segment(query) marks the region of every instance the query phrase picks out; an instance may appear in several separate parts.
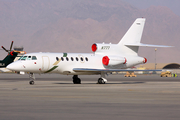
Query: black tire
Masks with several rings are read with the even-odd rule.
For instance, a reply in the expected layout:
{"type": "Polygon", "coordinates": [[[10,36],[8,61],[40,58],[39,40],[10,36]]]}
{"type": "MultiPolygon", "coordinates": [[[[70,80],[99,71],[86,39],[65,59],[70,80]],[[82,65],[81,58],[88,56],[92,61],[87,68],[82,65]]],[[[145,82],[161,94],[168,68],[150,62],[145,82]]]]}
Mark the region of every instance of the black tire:
{"type": "Polygon", "coordinates": [[[100,77],[98,80],[98,84],[101,84],[101,80],[102,81],[100,77]]]}
{"type": "Polygon", "coordinates": [[[34,81],[30,81],[29,83],[30,85],[34,85],[34,81]]]}
{"type": "Polygon", "coordinates": [[[79,78],[74,78],[73,81],[74,84],[81,84],[81,79],[79,78]]]}
{"type": "Polygon", "coordinates": [[[79,78],[78,77],[76,85],[77,84],[81,84],[81,79],[79,78]]]}
{"type": "Polygon", "coordinates": [[[104,80],[101,78],[98,79],[98,84],[105,84],[104,80]]]}

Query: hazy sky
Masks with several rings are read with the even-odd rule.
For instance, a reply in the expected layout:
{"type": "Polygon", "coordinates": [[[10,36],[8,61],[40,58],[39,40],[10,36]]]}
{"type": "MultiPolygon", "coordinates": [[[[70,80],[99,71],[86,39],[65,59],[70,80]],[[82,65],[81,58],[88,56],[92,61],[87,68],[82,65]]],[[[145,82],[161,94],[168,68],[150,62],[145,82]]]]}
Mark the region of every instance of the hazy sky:
{"type": "Polygon", "coordinates": [[[124,1],[131,4],[132,5],[136,7],[141,9],[145,9],[151,6],[166,6],[172,10],[173,12],[179,16],[180,16],[180,0],[122,0],[124,1]]]}

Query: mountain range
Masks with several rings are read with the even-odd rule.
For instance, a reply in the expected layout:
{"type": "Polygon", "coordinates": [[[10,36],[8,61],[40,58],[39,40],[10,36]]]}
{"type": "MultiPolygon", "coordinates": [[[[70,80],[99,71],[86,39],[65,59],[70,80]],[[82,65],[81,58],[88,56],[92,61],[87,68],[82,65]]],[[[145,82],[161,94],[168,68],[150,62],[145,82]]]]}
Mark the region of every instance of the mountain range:
{"type": "MultiPolygon", "coordinates": [[[[180,17],[172,12],[168,7],[162,6],[152,6],[147,9],[139,9],[120,0],[51,0],[53,1],[45,0],[33,0],[29,1],[15,0],[0,0],[0,45],[8,48],[11,42],[14,41],[14,46],[23,46],[25,51],[28,53],[33,52],[91,52],[91,45],[94,43],[118,43],[129,28],[136,18],[142,17],[146,18],[146,22],[142,38],[142,43],[155,44],[169,45],[175,47],[169,48],[157,48],[156,55],[156,62],[163,63],[172,63],[174,62],[179,63],[180,57],[178,54],[180,51],[179,42],[180,34],[180,17]]],[[[149,62],[155,62],[155,48],[140,47],[139,51],[139,55],[147,58],[149,62]]],[[[2,59],[6,53],[0,50],[0,58],[2,59]]]]}

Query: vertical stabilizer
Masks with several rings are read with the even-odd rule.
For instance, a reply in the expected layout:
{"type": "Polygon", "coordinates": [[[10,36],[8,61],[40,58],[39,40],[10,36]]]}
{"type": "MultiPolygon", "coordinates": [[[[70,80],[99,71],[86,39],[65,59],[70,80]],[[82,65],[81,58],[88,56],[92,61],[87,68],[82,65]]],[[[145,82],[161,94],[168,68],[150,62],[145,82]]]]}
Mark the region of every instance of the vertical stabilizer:
{"type": "Polygon", "coordinates": [[[137,18],[135,21],[123,37],[119,43],[119,44],[123,44],[121,43],[125,44],[129,44],[130,42],[130,44],[137,43],[135,44],[140,43],[142,35],[145,22],[145,18],[137,18]]]}
{"type": "Polygon", "coordinates": [[[140,43],[142,35],[145,22],[145,18],[137,18],[135,21],[123,37],[118,44],[122,48],[124,53],[133,55],[137,55],[138,50],[139,46],[134,46],[132,45],[138,44],[140,43]],[[126,45],[130,44],[133,46],[126,46],[126,45]]]}

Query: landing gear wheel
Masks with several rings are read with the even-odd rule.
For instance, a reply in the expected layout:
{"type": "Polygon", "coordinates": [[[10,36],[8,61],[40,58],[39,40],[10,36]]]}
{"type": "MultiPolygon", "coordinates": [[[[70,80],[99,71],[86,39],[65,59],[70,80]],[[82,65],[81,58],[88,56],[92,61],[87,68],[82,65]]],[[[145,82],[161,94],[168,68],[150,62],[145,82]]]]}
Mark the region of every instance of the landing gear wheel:
{"type": "Polygon", "coordinates": [[[107,83],[107,80],[105,75],[106,73],[105,72],[101,72],[101,77],[98,79],[97,84],[103,84],[107,83]]]}
{"type": "Polygon", "coordinates": [[[73,83],[76,84],[81,84],[81,79],[77,77],[79,76],[75,75],[73,77],[73,83]]]}
{"type": "Polygon", "coordinates": [[[98,84],[105,84],[105,81],[101,78],[98,79],[98,84]]]}
{"type": "Polygon", "coordinates": [[[72,81],[74,82],[72,83],[77,84],[81,84],[81,80],[78,78],[72,81]]]}
{"type": "Polygon", "coordinates": [[[33,80],[29,82],[30,85],[34,85],[34,81],[33,80]]]}
{"type": "Polygon", "coordinates": [[[34,82],[35,78],[34,73],[29,73],[29,79],[30,79],[29,83],[30,85],[34,85],[34,82]]]}

